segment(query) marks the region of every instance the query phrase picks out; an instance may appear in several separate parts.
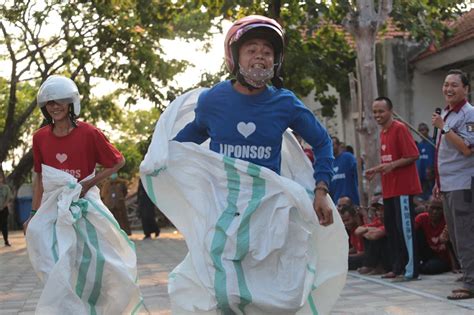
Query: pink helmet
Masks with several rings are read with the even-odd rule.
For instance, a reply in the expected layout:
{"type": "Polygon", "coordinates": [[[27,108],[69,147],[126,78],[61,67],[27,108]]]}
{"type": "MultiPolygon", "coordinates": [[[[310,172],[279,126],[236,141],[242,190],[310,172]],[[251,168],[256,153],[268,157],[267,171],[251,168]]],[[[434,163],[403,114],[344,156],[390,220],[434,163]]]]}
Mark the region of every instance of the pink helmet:
{"type": "Polygon", "coordinates": [[[231,27],[227,33],[224,44],[225,46],[225,60],[228,71],[233,74],[236,74],[238,67],[238,49],[244,40],[257,37],[268,40],[273,46],[275,57],[275,76],[278,76],[283,59],[283,55],[284,39],[283,30],[279,23],[270,18],[258,15],[251,15],[237,20],[231,27]]]}

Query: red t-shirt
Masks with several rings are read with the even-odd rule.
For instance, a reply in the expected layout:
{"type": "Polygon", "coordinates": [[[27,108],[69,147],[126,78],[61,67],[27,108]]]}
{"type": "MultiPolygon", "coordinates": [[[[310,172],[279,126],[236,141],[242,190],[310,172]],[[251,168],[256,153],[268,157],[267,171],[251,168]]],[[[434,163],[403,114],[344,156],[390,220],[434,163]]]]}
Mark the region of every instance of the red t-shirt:
{"type": "Polygon", "coordinates": [[[432,250],[439,255],[439,257],[449,263],[449,254],[446,245],[440,242],[440,236],[444,229],[446,225],[444,216],[436,226],[433,226],[429,217],[429,213],[424,212],[419,214],[415,218],[415,229],[422,229],[426,239],[427,243],[432,250]]]}
{"type": "Polygon", "coordinates": [[[355,235],[355,229],[356,231],[355,227],[352,231],[350,231],[349,237],[349,241],[350,245],[355,248],[357,253],[361,253],[364,252],[364,247],[363,238],[355,235]]]}
{"type": "Polygon", "coordinates": [[[304,152],[312,163],[314,163],[314,154],[312,150],[313,149],[305,148],[303,150],[304,152]]]}
{"type": "MultiPolygon", "coordinates": [[[[380,134],[381,144],[381,163],[388,163],[395,161],[401,158],[414,157],[419,157],[419,152],[415,142],[412,136],[405,125],[398,121],[394,121],[387,130],[382,130],[380,134]]],[[[404,195],[416,195],[422,192],[421,186],[418,175],[415,162],[405,166],[397,168],[390,172],[382,175],[382,182],[383,198],[389,198],[404,195]]]]}
{"type": "Polygon", "coordinates": [[[372,220],[373,221],[367,224],[364,224],[365,227],[373,227],[385,232],[385,227],[383,222],[377,217],[376,217],[372,220]]]}
{"type": "Polygon", "coordinates": [[[41,174],[41,163],[64,171],[81,180],[94,172],[97,163],[106,168],[112,167],[122,159],[122,154],[110,143],[102,132],[95,127],[87,123],[78,121],[77,126],[68,135],[61,137],[55,136],[50,125],[42,127],[33,136],[34,171],[41,174]]]}

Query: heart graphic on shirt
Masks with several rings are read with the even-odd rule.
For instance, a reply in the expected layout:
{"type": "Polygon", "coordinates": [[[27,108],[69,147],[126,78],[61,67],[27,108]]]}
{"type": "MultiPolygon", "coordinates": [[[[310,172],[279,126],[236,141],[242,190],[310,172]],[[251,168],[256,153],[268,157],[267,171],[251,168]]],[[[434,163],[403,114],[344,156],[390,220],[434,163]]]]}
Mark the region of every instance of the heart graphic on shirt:
{"type": "Polygon", "coordinates": [[[424,147],[422,150],[422,152],[423,154],[426,150],[424,147]]]}
{"type": "Polygon", "coordinates": [[[247,123],[241,122],[240,121],[237,125],[237,128],[238,132],[246,138],[255,132],[256,128],[256,125],[252,122],[247,123]]]}
{"type": "Polygon", "coordinates": [[[384,152],[386,148],[386,146],[384,143],[381,147],[384,152]]]}
{"type": "Polygon", "coordinates": [[[58,153],[56,154],[56,158],[60,163],[64,163],[67,159],[68,158],[67,154],[63,153],[62,154],[58,153]]]}
{"type": "Polygon", "coordinates": [[[334,167],[333,169],[335,173],[337,173],[339,169],[339,167],[334,167]]]}
{"type": "Polygon", "coordinates": [[[439,241],[439,237],[432,237],[431,240],[433,244],[437,244],[439,241]]]}

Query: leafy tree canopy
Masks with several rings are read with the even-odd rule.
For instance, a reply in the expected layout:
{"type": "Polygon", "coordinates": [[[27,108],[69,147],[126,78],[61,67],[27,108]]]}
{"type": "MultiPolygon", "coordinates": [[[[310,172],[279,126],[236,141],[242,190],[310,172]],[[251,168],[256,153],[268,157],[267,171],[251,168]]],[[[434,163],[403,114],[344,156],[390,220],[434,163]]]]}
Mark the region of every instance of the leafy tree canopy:
{"type": "MultiPolygon", "coordinates": [[[[128,97],[123,105],[134,105],[139,97],[150,100],[156,107],[163,108],[163,104],[180,92],[179,88],[169,86],[172,78],[186,68],[187,62],[165,57],[160,40],[180,37],[186,39],[209,39],[211,26],[215,23],[213,11],[205,9],[200,2],[182,0],[156,1],[137,0],[133,1],[14,1],[0,3],[0,59],[12,69],[8,78],[2,78],[0,85],[2,103],[0,107],[0,162],[12,156],[12,151],[40,125],[39,111],[35,111],[35,94],[40,84],[51,74],[61,74],[71,77],[78,85],[80,91],[83,117],[93,122],[106,118],[114,126],[121,121],[120,115],[121,109],[116,105],[117,93],[127,93],[128,97]],[[95,100],[90,94],[91,81],[94,76],[119,83],[125,87],[112,95],[95,100]],[[25,125],[32,126],[30,131],[25,125]]],[[[31,167],[31,152],[28,153],[7,180],[17,186],[31,167]]]]}

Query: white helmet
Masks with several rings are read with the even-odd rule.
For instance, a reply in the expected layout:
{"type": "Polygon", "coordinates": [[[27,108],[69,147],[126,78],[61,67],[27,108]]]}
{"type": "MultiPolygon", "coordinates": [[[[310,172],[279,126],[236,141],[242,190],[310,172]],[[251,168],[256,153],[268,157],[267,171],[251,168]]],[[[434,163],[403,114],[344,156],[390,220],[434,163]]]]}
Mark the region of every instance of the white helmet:
{"type": "Polygon", "coordinates": [[[44,81],[39,90],[37,96],[37,103],[40,108],[44,107],[48,101],[57,101],[61,103],[73,104],[74,115],[78,116],[81,108],[80,103],[80,95],[77,87],[75,83],[70,79],[66,77],[58,75],[51,75],[44,81]]]}

